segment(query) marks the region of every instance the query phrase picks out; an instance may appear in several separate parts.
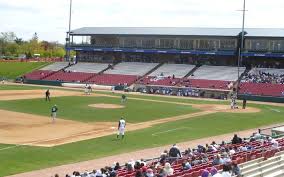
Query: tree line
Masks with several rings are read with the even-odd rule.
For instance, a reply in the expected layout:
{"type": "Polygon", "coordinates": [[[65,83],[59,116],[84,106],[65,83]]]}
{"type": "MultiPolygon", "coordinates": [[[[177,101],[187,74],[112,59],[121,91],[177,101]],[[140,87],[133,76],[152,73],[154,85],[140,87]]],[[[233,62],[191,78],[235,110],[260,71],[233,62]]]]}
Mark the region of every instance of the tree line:
{"type": "Polygon", "coordinates": [[[64,45],[60,44],[57,42],[51,42],[42,40],[41,42],[39,39],[37,33],[33,33],[35,34],[28,40],[24,40],[21,38],[17,37],[15,33],[13,32],[1,32],[0,35],[0,58],[32,58],[37,56],[44,57],[64,57],[65,53],[64,45]]]}

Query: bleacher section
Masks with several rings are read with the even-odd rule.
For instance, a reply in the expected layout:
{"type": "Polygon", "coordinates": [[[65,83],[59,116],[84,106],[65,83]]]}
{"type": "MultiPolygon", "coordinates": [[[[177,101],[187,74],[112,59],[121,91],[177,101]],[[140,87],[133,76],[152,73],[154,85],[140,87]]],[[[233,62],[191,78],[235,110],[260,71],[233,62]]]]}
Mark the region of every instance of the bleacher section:
{"type": "Polygon", "coordinates": [[[245,94],[251,95],[270,96],[274,96],[279,97],[284,96],[284,69],[264,68],[253,68],[242,78],[240,86],[240,93],[245,94]]]}
{"type": "Polygon", "coordinates": [[[108,74],[112,74],[125,75],[142,76],[152,69],[153,68],[159,64],[160,63],[150,63],[132,62],[123,62],[118,64],[112,69],[108,70],[103,73],[108,74]]]}
{"type": "Polygon", "coordinates": [[[108,64],[104,63],[77,63],[77,64],[70,67],[65,70],[67,71],[76,72],[93,73],[98,73],[107,68],[108,66],[108,64]]]}
{"type": "Polygon", "coordinates": [[[190,72],[195,67],[194,65],[180,64],[163,64],[163,65],[153,72],[146,77],[140,80],[138,83],[148,85],[164,85],[169,86],[174,85],[180,82],[180,80],[190,72]]]}
{"type": "Polygon", "coordinates": [[[240,86],[240,93],[250,95],[268,96],[274,96],[279,97],[284,96],[283,94],[284,90],[284,84],[279,84],[261,83],[241,83],[240,86]]]}
{"type": "MultiPolygon", "coordinates": [[[[122,167],[115,171],[118,177],[135,177],[137,172],[144,169],[146,170],[155,167],[153,176],[159,176],[160,169],[162,169],[166,162],[170,163],[173,170],[173,175],[168,175],[168,177],[197,177],[201,176],[204,170],[210,171],[214,168],[218,170],[219,173],[221,173],[223,166],[223,164],[213,165],[213,161],[216,156],[222,154],[221,156],[230,154],[225,149],[234,149],[238,150],[231,155],[229,155],[231,159],[224,164],[226,165],[233,163],[238,164],[240,168],[243,177],[283,177],[284,171],[284,138],[279,139],[271,141],[263,140],[259,141],[245,142],[238,144],[233,144],[231,143],[219,145],[216,146],[216,150],[209,152],[199,152],[200,147],[195,150],[197,151],[191,151],[188,155],[185,151],[182,158],[171,158],[167,157],[162,161],[163,157],[157,158],[147,162],[147,165],[137,169],[128,169],[127,165],[122,167]],[[191,162],[191,168],[185,170],[181,164],[185,162],[191,162]],[[194,163],[195,160],[202,161],[201,163],[194,163]],[[276,141],[277,141],[278,146],[274,146],[276,141]],[[204,158],[208,160],[200,160],[204,158]]],[[[92,175],[92,172],[88,173],[92,175]]]]}
{"type": "Polygon", "coordinates": [[[48,76],[49,75],[53,74],[55,72],[53,71],[37,70],[34,71],[30,73],[25,74],[24,77],[27,79],[35,80],[39,80],[43,79],[43,78],[48,76]]]}
{"type": "Polygon", "coordinates": [[[174,74],[175,78],[182,78],[188,74],[195,66],[196,65],[179,64],[163,64],[163,65],[149,75],[147,76],[151,76],[153,77],[162,75],[166,77],[171,76],[171,78],[174,74]]]}
{"type": "Polygon", "coordinates": [[[57,72],[43,79],[43,80],[54,81],[58,81],[73,82],[77,82],[79,83],[83,81],[84,80],[85,80],[93,75],[92,73],[73,72],[62,71],[58,71],[60,72],[57,72]]]}
{"type": "Polygon", "coordinates": [[[138,80],[138,76],[129,75],[115,74],[98,74],[100,75],[96,75],[87,81],[89,83],[94,83],[100,85],[131,85],[137,78],[138,80]]]}
{"type": "Polygon", "coordinates": [[[255,72],[259,72],[259,71],[272,74],[281,75],[282,74],[283,76],[284,72],[284,69],[269,68],[255,68],[251,70],[250,69],[250,73],[255,72]]]}
{"type": "MultiPolygon", "coordinates": [[[[221,66],[212,66],[204,65],[200,67],[194,72],[194,75],[189,77],[191,79],[211,80],[215,80],[230,81],[236,81],[238,78],[238,69],[237,67],[221,66]]],[[[240,75],[245,71],[245,67],[240,67],[240,75]]]]}
{"type": "Polygon", "coordinates": [[[69,63],[67,62],[56,62],[43,68],[41,68],[41,70],[50,71],[58,71],[66,67],[66,65],[67,67],[69,63]]]}
{"type": "Polygon", "coordinates": [[[214,80],[196,79],[183,79],[179,84],[179,86],[193,87],[196,88],[205,88],[214,89],[229,90],[232,86],[233,84],[231,82],[227,81],[218,80],[214,80]]]}
{"type": "Polygon", "coordinates": [[[89,79],[87,82],[103,85],[128,85],[128,86],[135,82],[139,77],[144,75],[152,69],[158,65],[158,63],[151,63],[131,62],[122,62],[124,63],[119,63],[112,68],[105,71],[103,74],[97,75],[89,79]]]}

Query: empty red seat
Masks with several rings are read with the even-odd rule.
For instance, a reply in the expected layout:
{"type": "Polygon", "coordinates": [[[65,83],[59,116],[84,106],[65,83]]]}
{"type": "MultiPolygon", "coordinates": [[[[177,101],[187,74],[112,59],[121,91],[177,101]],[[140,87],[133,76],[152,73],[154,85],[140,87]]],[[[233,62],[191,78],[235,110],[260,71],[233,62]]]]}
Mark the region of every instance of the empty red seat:
{"type": "Polygon", "coordinates": [[[280,84],[262,83],[241,83],[240,88],[240,93],[245,94],[255,95],[266,96],[275,96],[280,97],[278,96],[283,96],[282,93],[284,90],[284,84],[280,84]]]}

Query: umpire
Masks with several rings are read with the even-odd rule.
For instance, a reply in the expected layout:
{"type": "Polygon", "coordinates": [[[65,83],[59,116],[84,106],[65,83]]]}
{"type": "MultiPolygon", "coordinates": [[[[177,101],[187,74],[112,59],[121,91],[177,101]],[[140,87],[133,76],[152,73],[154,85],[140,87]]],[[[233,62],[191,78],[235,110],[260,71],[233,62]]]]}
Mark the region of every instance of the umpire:
{"type": "Polygon", "coordinates": [[[45,91],[46,101],[48,101],[46,100],[50,101],[50,92],[48,88],[46,92],[45,91]]]}
{"type": "Polygon", "coordinates": [[[244,96],[243,101],[243,107],[241,108],[246,109],[246,106],[247,100],[244,96]]]}

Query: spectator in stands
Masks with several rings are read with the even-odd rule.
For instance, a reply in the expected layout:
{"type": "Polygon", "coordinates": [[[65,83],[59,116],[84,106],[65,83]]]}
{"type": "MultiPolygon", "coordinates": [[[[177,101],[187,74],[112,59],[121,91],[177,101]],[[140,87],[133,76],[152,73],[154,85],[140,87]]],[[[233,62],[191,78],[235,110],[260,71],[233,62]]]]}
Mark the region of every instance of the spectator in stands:
{"type": "Polygon", "coordinates": [[[146,177],[154,177],[155,176],[152,169],[147,169],[145,176],[146,177]]]}
{"type": "Polygon", "coordinates": [[[241,175],[241,171],[237,163],[233,162],[232,165],[232,174],[237,176],[238,177],[242,176],[241,175]]]}
{"type": "Polygon", "coordinates": [[[230,164],[225,164],[224,166],[223,164],[223,169],[222,174],[221,172],[222,177],[231,177],[232,175],[231,176],[231,171],[232,169],[230,164]]]}
{"type": "Polygon", "coordinates": [[[274,139],[270,137],[269,140],[270,143],[272,143],[272,146],[270,146],[274,149],[278,149],[279,145],[278,141],[277,141],[274,139]]]}
{"type": "Polygon", "coordinates": [[[116,162],[114,168],[114,170],[119,170],[121,168],[119,162],[116,162]]]}
{"type": "Polygon", "coordinates": [[[141,171],[139,169],[137,172],[136,170],[135,177],[143,177],[143,175],[141,171]]]}
{"type": "Polygon", "coordinates": [[[232,155],[236,153],[235,149],[233,147],[229,147],[229,154],[232,155]]]}
{"type": "Polygon", "coordinates": [[[214,156],[214,161],[213,159],[212,165],[220,165],[224,163],[223,159],[222,159],[220,154],[218,154],[214,156]]]}
{"type": "Polygon", "coordinates": [[[203,162],[199,159],[197,159],[194,155],[191,159],[191,165],[194,166],[195,166],[202,163],[203,162]]]}
{"type": "Polygon", "coordinates": [[[191,163],[190,165],[189,161],[185,160],[182,164],[182,169],[184,170],[188,170],[192,168],[191,163]]]}
{"type": "Polygon", "coordinates": [[[169,157],[173,157],[177,158],[178,157],[182,157],[182,155],[179,149],[176,144],[174,144],[169,151],[169,157]]]}
{"type": "Polygon", "coordinates": [[[202,177],[209,177],[210,174],[208,170],[207,171],[206,169],[202,171],[201,176],[202,177]]]}
{"type": "Polygon", "coordinates": [[[171,163],[166,162],[168,163],[165,164],[164,171],[166,175],[166,176],[170,176],[174,174],[174,171],[170,164],[171,163]]]}
{"type": "Polygon", "coordinates": [[[214,176],[215,177],[216,173],[218,176],[218,169],[217,171],[216,167],[213,166],[212,168],[211,166],[210,173],[212,177],[214,176]]]}
{"type": "Polygon", "coordinates": [[[238,144],[242,143],[242,139],[241,138],[236,135],[238,134],[235,134],[232,140],[232,144],[238,144]]]}
{"type": "Polygon", "coordinates": [[[206,152],[206,148],[204,146],[200,145],[198,145],[198,147],[197,151],[200,153],[205,153],[206,152]]]}
{"type": "Polygon", "coordinates": [[[223,165],[224,164],[230,164],[232,161],[229,155],[228,156],[228,152],[227,154],[226,152],[222,154],[223,165]]]}
{"type": "Polygon", "coordinates": [[[202,163],[206,163],[210,161],[209,160],[208,157],[206,153],[202,153],[204,154],[201,154],[201,157],[202,163]]]}
{"type": "Polygon", "coordinates": [[[166,173],[163,168],[161,169],[160,170],[157,176],[158,177],[166,177],[167,176],[166,173]]]}
{"type": "Polygon", "coordinates": [[[216,152],[217,150],[213,145],[209,145],[207,151],[208,152],[216,152]]]}

